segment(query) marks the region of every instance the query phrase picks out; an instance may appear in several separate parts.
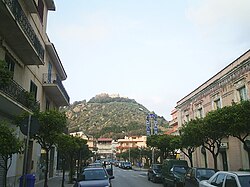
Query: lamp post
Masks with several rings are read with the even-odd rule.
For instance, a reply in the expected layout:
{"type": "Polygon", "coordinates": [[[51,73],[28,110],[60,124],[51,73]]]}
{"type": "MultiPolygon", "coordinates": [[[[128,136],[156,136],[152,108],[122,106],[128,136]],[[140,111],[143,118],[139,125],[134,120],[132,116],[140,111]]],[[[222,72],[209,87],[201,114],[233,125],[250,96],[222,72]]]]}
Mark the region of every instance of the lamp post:
{"type": "Polygon", "coordinates": [[[141,171],[142,165],[142,152],[141,154],[142,150],[142,147],[141,146],[139,147],[140,153],[140,158],[139,156],[140,161],[140,165],[139,166],[141,171]]]}

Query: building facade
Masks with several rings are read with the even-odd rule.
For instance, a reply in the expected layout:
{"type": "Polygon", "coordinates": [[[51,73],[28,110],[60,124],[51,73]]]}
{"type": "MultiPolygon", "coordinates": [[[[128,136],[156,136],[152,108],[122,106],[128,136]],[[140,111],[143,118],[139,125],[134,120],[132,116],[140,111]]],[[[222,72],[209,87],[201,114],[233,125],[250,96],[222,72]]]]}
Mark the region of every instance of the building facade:
{"type": "Polygon", "coordinates": [[[113,156],[112,149],[112,138],[98,138],[97,141],[97,157],[100,159],[112,159],[112,154],[113,156]]]}
{"type": "MultiPolygon", "coordinates": [[[[69,105],[69,97],[62,83],[67,77],[67,76],[59,57],[53,44],[49,39],[46,32],[48,13],[50,11],[55,11],[55,5],[53,0],[0,0],[0,61],[6,63],[8,68],[12,73],[12,78],[8,85],[0,85],[0,120],[5,120],[11,122],[17,116],[25,112],[32,113],[36,105],[42,111],[59,108],[61,106],[65,106],[69,105]],[[30,93],[36,100],[29,100],[30,93]]],[[[44,152],[39,145],[31,139],[29,146],[29,161],[27,167],[27,172],[36,174],[36,180],[43,179],[44,152]]],[[[19,179],[23,171],[23,164],[24,154],[13,155],[12,164],[8,172],[8,178],[7,182],[9,186],[19,186],[19,179]]],[[[56,162],[56,149],[52,149],[50,155],[49,176],[51,177],[55,174],[56,162]]],[[[12,125],[10,126],[15,129],[16,135],[23,140],[25,137],[17,126],[12,125]]],[[[0,184],[3,180],[3,173],[0,169],[0,184]]]]}
{"type": "MultiPolygon", "coordinates": [[[[233,102],[237,103],[243,100],[250,100],[250,50],[249,50],[231,63],[226,67],[186,96],[177,102],[177,106],[176,106],[178,117],[177,116],[178,129],[186,122],[192,119],[204,117],[208,112],[225,106],[232,105],[233,102]]],[[[244,148],[242,143],[237,139],[233,137],[224,138],[222,145],[224,149],[222,149],[218,158],[218,170],[238,170],[241,168],[248,169],[248,159],[247,152],[244,148]]],[[[209,167],[213,167],[213,160],[210,153],[204,149],[198,148],[194,154],[194,163],[199,167],[205,167],[206,165],[209,167]]],[[[250,140],[250,137],[247,138],[250,140]]]]}
{"type": "Polygon", "coordinates": [[[128,151],[129,149],[138,148],[143,148],[147,147],[146,140],[147,142],[147,136],[125,136],[124,139],[118,139],[117,153],[120,153],[128,151]]]}
{"type": "Polygon", "coordinates": [[[169,120],[169,128],[165,133],[165,134],[172,135],[179,135],[178,130],[178,111],[175,109],[171,111],[171,114],[172,118],[170,122],[169,120]]]}

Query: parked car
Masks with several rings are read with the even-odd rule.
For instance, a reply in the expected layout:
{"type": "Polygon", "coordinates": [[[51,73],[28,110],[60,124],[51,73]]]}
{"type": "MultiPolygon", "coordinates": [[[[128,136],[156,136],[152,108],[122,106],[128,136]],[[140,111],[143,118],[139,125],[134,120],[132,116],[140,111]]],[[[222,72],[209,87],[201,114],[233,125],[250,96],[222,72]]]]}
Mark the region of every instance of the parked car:
{"type": "Polygon", "coordinates": [[[120,161],[118,165],[119,168],[122,168],[124,163],[124,161],[120,161]]]}
{"type": "Polygon", "coordinates": [[[148,170],[147,177],[148,175],[148,180],[150,180],[155,183],[156,182],[161,182],[162,180],[162,165],[160,164],[152,164],[148,170]]]}
{"type": "Polygon", "coordinates": [[[111,183],[110,180],[115,178],[113,177],[115,176],[109,176],[105,168],[101,167],[86,167],[83,172],[79,178],[76,182],[75,187],[111,187],[111,183]]]}
{"type": "Polygon", "coordinates": [[[186,172],[188,168],[188,164],[186,160],[168,159],[167,159],[163,161],[162,168],[162,178],[163,186],[166,187],[174,186],[174,187],[178,186],[179,187],[183,187],[184,185],[184,179],[186,172]]]}
{"type": "Polygon", "coordinates": [[[203,180],[207,180],[217,172],[217,170],[210,168],[205,168],[191,167],[193,168],[188,168],[188,170],[185,176],[185,187],[199,187],[199,182],[203,180]]]}
{"type": "Polygon", "coordinates": [[[109,162],[104,162],[103,166],[107,171],[110,176],[113,176],[113,165],[109,162]]]}
{"type": "Polygon", "coordinates": [[[131,162],[125,162],[122,164],[122,168],[125,169],[132,169],[132,165],[131,162]]]}
{"type": "Polygon", "coordinates": [[[95,163],[97,162],[93,163],[91,163],[86,167],[103,167],[101,163],[95,163]]]}
{"type": "Polygon", "coordinates": [[[235,172],[218,171],[218,172],[213,175],[209,180],[204,180],[200,182],[199,187],[249,187],[250,185],[250,172],[235,171],[235,172]]]}

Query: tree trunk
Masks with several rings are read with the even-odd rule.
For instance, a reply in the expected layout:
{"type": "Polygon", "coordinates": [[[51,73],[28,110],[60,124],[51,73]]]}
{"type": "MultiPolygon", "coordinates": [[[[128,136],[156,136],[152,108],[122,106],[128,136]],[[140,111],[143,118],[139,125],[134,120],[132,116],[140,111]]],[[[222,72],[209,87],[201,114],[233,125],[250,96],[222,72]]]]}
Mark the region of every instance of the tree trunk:
{"type": "Polygon", "coordinates": [[[248,152],[248,156],[249,166],[250,169],[250,150],[246,151],[248,152]]]}
{"type": "Polygon", "coordinates": [[[7,167],[8,159],[4,159],[4,176],[3,181],[4,179],[3,184],[4,186],[2,187],[6,187],[7,185],[7,171],[8,171],[7,167]]]}
{"type": "Polygon", "coordinates": [[[213,153],[214,165],[214,169],[218,169],[217,158],[218,157],[214,154],[213,153]]]}
{"type": "Polygon", "coordinates": [[[69,179],[69,183],[73,183],[74,167],[75,163],[73,162],[75,162],[74,158],[70,158],[70,168],[69,179]]]}
{"type": "Polygon", "coordinates": [[[65,159],[63,159],[62,162],[62,169],[63,173],[62,180],[61,187],[64,187],[65,177],[65,159]]]}
{"type": "Polygon", "coordinates": [[[45,149],[46,158],[46,162],[45,175],[44,187],[48,187],[48,175],[49,161],[49,150],[47,149],[45,149]]]}
{"type": "Polygon", "coordinates": [[[192,153],[189,152],[188,156],[190,163],[191,167],[193,167],[193,166],[192,153]]]}

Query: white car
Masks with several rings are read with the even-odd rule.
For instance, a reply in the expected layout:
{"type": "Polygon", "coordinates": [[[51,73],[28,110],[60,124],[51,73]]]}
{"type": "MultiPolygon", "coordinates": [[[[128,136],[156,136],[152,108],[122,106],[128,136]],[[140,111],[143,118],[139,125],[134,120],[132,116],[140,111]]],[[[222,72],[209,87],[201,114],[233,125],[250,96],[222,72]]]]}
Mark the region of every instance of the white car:
{"type": "Polygon", "coordinates": [[[216,173],[208,180],[201,181],[199,184],[199,187],[250,187],[250,172],[232,171],[228,172],[224,171],[219,171],[216,173]]]}

